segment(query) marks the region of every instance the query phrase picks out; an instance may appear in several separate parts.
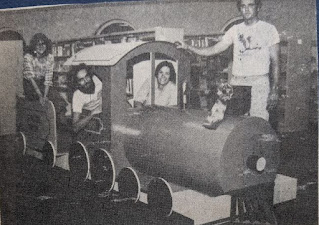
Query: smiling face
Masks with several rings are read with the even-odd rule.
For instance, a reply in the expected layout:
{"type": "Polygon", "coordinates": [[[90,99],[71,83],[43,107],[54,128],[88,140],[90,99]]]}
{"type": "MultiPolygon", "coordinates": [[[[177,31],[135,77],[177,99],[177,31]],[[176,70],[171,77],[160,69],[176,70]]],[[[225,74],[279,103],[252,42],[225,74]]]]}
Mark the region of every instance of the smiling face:
{"type": "Polygon", "coordinates": [[[159,71],[157,75],[157,79],[159,86],[166,86],[164,85],[168,84],[170,77],[170,68],[166,66],[163,66],[159,71]]]}
{"type": "Polygon", "coordinates": [[[253,20],[257,20],[258,13],[259,9],[259,5],[258,7],[255,0],[241,0],[239,5],[239,9],[245,21],[253,20]]]}
{"type": "Polygon", "coordinates": [[[39,56],[43,56],[47,48],[46,43],[45,45],[45,41],[40,39],[36,44],[35,49],[37,55],[39,56]]]}

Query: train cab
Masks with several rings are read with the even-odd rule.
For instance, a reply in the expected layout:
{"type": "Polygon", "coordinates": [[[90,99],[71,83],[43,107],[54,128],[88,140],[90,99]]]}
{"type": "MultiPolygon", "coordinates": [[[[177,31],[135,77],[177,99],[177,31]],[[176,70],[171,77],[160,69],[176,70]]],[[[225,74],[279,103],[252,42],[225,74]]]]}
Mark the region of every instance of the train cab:
{"type": "Polygon", "coordinates": [[[139,141],[141,130],[147,120],[153,118],[156,124],[156,116],[152,112],[159,112],[179,111],[185,108],[187,101],[186,88],[189,83],[190,67],[190,59],[187,53],[179,50],[171,43],[165,42],[157,42],[151,43],[137,42],[135,43],[126,43],[101,46],[95,46],[85,49],[68,60],[64,65],[76,66],[84,63],[88,66],[92,67],[95,75],[99,77],[103,84],[102,93],[102,112],[101,121],[103,125],[100,134],[91,132],[88,136],[87,131],[77,139],[88,148],[106,148],[113,156],[117,175],[124,167],[134,167],[126,158],[124,151],[127,147],[127,142],[121,138],[127,139],[136,138],[134,142],[138,143],[139,141]],[[155,75],[156,68],[162,69],[161,64],[173,74],[169,83],[169,92],[161,96],[163,101],[158,104],[157,96],[159,92],[156,90],[158,86],[158,81],[155,75]],[[142,103],[143,107],[138,107],[138,103],[142,103]],[[98,138],[94,140],[94,136],[98,136],[98,138]]]}

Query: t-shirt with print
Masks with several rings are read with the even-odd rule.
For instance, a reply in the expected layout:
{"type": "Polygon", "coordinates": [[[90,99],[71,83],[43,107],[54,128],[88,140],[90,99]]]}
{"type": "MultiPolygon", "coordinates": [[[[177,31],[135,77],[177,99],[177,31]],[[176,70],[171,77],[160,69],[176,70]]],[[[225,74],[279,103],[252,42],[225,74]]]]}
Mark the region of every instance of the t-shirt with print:
{"type": "Polygon", "coordinates": [[[230,45],[233,44],[233,65],[232,72],[234,76],[244,76],[261,75],[269,73],[270,59],[270,48],[271,46],[280,42],[280,40],[278,32],[274,26],[266,22],[258,20],[258,22],[252,25],[248,26],[244,22],[234,26],[229,29],[224,35],[223,40],[230,45]]]}
{"type": "Polygon", "coordinates": [[[102,82],[95,76],[93,76],[92,79],[95,85],[95,90],[93,94],[86,94],[80,91],[81,90],[76,90],[73,95],[72,108],[73,106],[73,112],[80,113],[82,113],[83,108],[85,110],[93,111],[93,110],[97,113],[103,112],[102,111],[102,82]]]}

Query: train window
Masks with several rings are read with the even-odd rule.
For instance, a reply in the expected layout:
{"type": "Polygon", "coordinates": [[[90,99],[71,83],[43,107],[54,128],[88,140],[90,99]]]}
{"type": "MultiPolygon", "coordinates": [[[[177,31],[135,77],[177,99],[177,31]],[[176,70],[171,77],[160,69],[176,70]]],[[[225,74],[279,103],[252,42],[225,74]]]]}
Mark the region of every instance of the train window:
{"type": "Polygon", "coordinates": [[[170,107],[177,106],[177,85],[178,73],[177,68],[178,70],[177,62],[173,59],[163,54],[157,53],[153,54],[153,56],[149,53],[145,54],[142,54],[132,59],[128,62],[127,69],[127,81],[126,92],[128,100],[131,106],[135,107],[141,103],[143,105],[157,105],[170,107]]]}

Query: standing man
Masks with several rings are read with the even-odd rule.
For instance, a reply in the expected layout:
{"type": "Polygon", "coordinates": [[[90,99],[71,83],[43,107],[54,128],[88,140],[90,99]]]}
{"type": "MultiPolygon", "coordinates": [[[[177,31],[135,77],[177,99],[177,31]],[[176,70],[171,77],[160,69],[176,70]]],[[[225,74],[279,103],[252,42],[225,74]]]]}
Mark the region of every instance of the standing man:
{"type": "Polygon", "coordinates": [[[89,67],[88,68],[85,64],[81,64],[75,68],[75,84],[77,89],[74,93],[72,102],[73,114],[73,131],[77,133],[87,125],[93,117],[93,116],[102,113],[102,83],[91,71],[89,67]]]}
{"type": "MultiPolygon", "coordinates": [[[[260,117],[268,121],[269,117],[268,109],[273,109],[277,103],[278,99],[279,60],[279,34],[274,26],[258,19],[258,14],[261,7],[261,0],[237,0],[237,7],[244,19],[243,23],[233,26],[226,32],[221,41],[214,46],[200,49],[187,45],[184,42],[180,47],[203,56],[212,56],[220,53],[224,51],[233,44],[233,58],[232,77],[229,84],[234,85],[251,86],[251,99],[250,116],[260,117]]],[[[209,123],[215,123],[216,121],[208,119],[209,123]]]]}

